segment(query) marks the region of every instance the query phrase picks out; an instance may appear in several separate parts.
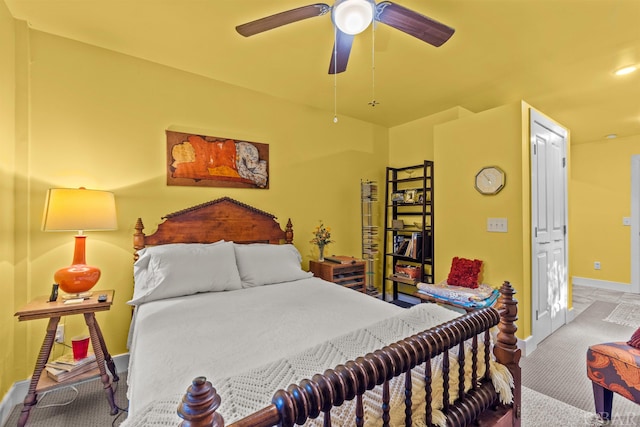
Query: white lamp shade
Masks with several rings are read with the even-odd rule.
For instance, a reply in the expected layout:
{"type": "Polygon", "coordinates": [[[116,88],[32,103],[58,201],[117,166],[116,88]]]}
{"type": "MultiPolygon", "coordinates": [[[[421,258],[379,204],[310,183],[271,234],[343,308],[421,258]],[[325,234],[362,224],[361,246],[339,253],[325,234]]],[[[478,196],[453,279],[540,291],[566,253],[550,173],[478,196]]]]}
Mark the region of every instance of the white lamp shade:
{"type": "Polygon", "coordinates": [[[117,221],[114,194],[108,191],[81,189],[49,189],[46,198],[42,224],[42,231],[76,231],[111,230],[117,229],[117,221]]]}
{"type": "Polygon", "coordinates": [[[332,18],[335,25],[344,33],[351,35],[359,34],[365,30],[373,20],[375,5],[374,0],[337,0],[332,9],[332,18]]]}

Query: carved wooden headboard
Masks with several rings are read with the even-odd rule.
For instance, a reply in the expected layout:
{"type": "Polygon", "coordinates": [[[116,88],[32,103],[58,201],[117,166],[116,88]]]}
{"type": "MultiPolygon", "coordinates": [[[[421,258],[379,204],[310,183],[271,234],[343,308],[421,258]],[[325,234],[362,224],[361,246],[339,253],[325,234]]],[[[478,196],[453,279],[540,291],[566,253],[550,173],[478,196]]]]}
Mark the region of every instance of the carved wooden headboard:
{"type": "Polygon", "coordinates": [[[233,241],[239,243],[269,243],[273,244],[292,243],[293,239],[293,230],[290,218],[283,232],[274,215],[227,197],[223,197],[215,200],[181,210],[164,216],[164,222],[160,223],[155,233],[148,235],[143,234],[144,225],[140,217],[136,223],[134,237],[134,248],[136,252],[147,246],[174,243],[212,243],[220,240],[233,241]]]}

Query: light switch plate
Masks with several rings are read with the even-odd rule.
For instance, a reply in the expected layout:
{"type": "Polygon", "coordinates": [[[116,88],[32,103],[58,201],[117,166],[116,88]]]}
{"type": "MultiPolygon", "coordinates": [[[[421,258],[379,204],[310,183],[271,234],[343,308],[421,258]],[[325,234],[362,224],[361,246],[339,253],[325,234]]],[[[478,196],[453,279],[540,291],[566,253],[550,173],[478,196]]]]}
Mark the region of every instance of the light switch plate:
{"type": "Polygon", "coordinates": [[[623,217],[623,225],[626,226],[630,226],[631,224],[631,217],[623,217]]]}
{"type": "Polygon", "coordinates": [[[487,232],[502,232],[504,233],[508,232],[508,223],[507,218],[487,218],[487,232]]]}

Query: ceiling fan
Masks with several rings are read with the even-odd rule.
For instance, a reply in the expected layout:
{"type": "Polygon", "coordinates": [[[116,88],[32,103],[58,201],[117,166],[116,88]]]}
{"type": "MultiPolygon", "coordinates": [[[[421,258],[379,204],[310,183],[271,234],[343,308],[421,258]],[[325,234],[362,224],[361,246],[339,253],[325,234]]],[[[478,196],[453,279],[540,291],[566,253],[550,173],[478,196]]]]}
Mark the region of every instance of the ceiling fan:
{"type": "Polygon", "coordinates": [[[341,73],[346,70],[348,60],[354,36],[365,30],[374,20],[392,27],[432,45],[438,47],[447,41],[453,34],[455,30],[439,22],[390,1],[383,1],[376,4],[374,0],[336,0],[333,6],[322,3],[312,4],[282,12],[240,25],[236,27],[237,32],[246,37],[252,36],[281,26],[317,16],[321,16],[331,12],[331,17],[336,29],[335,43],[329,68],[329,74],[341,73]]]}

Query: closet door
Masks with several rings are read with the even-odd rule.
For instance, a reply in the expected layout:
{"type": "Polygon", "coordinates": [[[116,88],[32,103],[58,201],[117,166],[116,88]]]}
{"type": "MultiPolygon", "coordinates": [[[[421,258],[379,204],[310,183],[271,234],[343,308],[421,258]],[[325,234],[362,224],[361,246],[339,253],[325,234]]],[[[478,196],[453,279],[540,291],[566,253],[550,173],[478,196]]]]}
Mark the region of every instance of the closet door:
{"type": "Polygon", "coordinates": [[[567,238],[566,207],[567,189],[566,164],[566,130],[532,110],[530,123],[531,137],[532,253],[532,332],[536,343],[541,341],[566,322],[568,284],[566,242],[567,238]]]}

